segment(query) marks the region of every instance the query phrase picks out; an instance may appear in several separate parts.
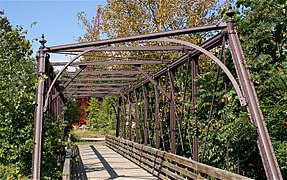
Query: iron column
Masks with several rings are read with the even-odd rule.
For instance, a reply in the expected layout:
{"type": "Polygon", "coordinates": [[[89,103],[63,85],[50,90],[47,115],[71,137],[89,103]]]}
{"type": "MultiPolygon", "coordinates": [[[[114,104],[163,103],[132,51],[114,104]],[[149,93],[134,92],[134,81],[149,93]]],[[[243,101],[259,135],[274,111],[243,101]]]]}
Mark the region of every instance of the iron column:
{"type": "Polygon", "coordinates": [[[228,38],[229,44],[236,69],[239,79],[241,87],[248,102],[247,105],[247,109],[250,115],[252,122],[257,126],[258,138],[258,146],[263,163],[264,168],[268,179],[283,179],[278,165],[270,138],[267,128],[265,124],[263,115],[259,105],[255,89],[250,77],[250,75],[246,65],[246,61],[242,50],[240,44],[237,32],[234,27],[235,22],[231,17],[235,14],[229,6],[229,10],[226,14],[229,18],[227,22],[228,38]]]}
{"type": "Polygon", "coordinates": [[[44,95],[45,81],[43,77],[42,77],[45,73],[45,57],[46,53],[42,52],[45,47],[46,40],[44,39],[44,35],[42,35],[42,39],[39,41],[41,45],[39,49],[39,53],[37,58],[38,60],[38,77],[40,77],[38,80],[37,92],[36,97],[36,110],[35,114],[36,116],[34,122],[34,146],[33,150],[32,169],[32,179],[35,180],[39,180],[41,177],[41,165],[42,145],[42,134],[43,114],[43,107],[44,95]]]}

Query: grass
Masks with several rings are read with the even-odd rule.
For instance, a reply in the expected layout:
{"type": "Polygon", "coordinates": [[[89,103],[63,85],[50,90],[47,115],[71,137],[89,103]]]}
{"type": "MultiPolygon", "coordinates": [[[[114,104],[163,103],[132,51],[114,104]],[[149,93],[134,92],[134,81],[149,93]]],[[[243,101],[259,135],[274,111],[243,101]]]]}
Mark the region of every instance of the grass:
{"type": "Polygon", "coordinates": [[[105,131],[107,130],[97,130],[91,129],[93,130],[89,129],[82,129],[76,128],[78,129],[73,129],[70,133],[73,137],[78,138],[103,138],[106,136],[104,135],[111,134],[115,134],[115,131],[113,130],[105,131]]]}
{"type": "Polygon", "coordinates": [[[105,145],[105,141],[77,141],[72,143],[75,145],[89,145],[104,146],[105,145]]]}

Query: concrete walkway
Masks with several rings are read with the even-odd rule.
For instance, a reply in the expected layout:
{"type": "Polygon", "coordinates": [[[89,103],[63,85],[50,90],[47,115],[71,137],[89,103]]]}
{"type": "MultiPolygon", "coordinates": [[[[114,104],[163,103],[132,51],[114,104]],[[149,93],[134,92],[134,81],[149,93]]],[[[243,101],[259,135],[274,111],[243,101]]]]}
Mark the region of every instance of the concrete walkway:
{"type": "Polygon", "coordinates": [[[76,172],[77,176],[73,179],[81,179],[102,180],[114,179],[119,180],[153,180],[158,179],[135,164],[105,146],[97,145],[80,145],[78,146],[81,158],[78,166],[76,172]]]}

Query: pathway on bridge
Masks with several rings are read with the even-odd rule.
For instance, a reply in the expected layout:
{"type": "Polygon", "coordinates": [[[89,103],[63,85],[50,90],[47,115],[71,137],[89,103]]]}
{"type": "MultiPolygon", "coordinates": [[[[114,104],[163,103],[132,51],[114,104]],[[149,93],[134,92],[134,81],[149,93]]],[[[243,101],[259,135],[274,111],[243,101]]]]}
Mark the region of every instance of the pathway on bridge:
{"type": "Polygon", "coordinates": [[[96,179],[103,180],[108,179],[125,180],[129,179],[129,180],[133,179],[144,180],[153,180],[158,179],[153,176],[138,166],[112,150],[105,146],[101,145],[78,145],[81,158],[80,162],[76,170],[77,171],[75,179],[85,179],[98,180],[96,179]]]}

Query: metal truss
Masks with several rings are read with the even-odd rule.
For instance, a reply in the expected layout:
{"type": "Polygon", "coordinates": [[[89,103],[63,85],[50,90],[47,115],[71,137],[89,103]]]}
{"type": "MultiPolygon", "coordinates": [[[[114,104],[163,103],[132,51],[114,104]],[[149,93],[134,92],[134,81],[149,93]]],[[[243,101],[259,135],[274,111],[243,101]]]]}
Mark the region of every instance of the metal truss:
{"type": "MultiPolygon", "coordinates": [[[[116,96],[118,97],[116,136],[121,136],[132,141],[134,137],[132,130],[132,109],[134,109],[135,133],[135,141],[138,143],[148,144],[148,104],[153,102],[154,106],[154,119],[156,142],[156,148],[161,147],[160,128],[160,115],[159,108],[160,96],[166,99],[169,109],[169,123],[170,151],[176,155],[176,106],[174,89],[175,73],[179,67],[189,63],[191,72],[192,84],[191,92],[192,98],[191,102],[194,126],[197,126],[196,112],[196,103],[197,85],[195,80],[197,76],[198,57],[203,54],[209,58],[218,65],[229,79],[237,94],[240,104],[246,107],[249,113],[251,121],[257,128],[258,136],[258,145],[266,174],[269,179],[282,179],[282,177],[274,152],[271,142],[258,101],[254,87],[249,74],[243,52],[241,48],[233,17],[234,13],[231,9],[226,13],[229,18],[226,23],[178,30],[112,39],[102,40],[93,42],[70,44],[57,46],[45,47],[46,40],[42,37],[38,58],[38,76],[43,77],[48,74],[52,74],[48,79],[40,78],[37,88],[37,104],[36,108],[34,132],[35,133],[33,158],[32,179],[40,179],[41,165],[42,132],[43,116],[45,112],[58,118],[63,108],[66,99],[73,98],[116,96]],[[92,56],[99,52],[106,52],[112,54],[115,52],[132,52],[132,51],[157,53],[155,59],[148,59],[135,57],[117,56],[108,56],[107,60],[96,60],[89,62],[76,61],[86,55],[92,56]],[[221,60],[210,51],[216,47],[225,46],[225,42],[228,42],[236,72],[236,78],[230,71],[221,60]],[[190,42],[180,40],[175,36],[203,32],[209,32],[213,31],[215,35],[199,45],[194,44],[190,42]],[[49,62],[50,57],[48,53],[54,53],[73,54],[74,56],[70,62],[49,62]],[[142,44],[153,42],[163,42],[169,44],[168,46],[162,45],[129,47],[121,46],[122,43],[139,41],[142,44]],[[179,57],[172,60],[162,60],[157,58],[163,51],[178,52],[179,57]],[[142,113],[143,135],[142,141],[140,141],[139,114],[142,113]],[[60,72],[54,75],[52,66],[63,66],[60,72]],[[169,86],[163,86],[159,82],[163,76],[169,82],[169,86]],[[80,67],[76,72],[67,72],[66,69],[70,66],[80,67]],[[153,91],[154,100],[151,102],[149,98],[150,91],[153,91]],[[143,102],[143,109],[141,113],[139,107],[139,101],[143,102]]],[[[193,136],[193,159],[198,161],[198,135],[193,136]]]]}

